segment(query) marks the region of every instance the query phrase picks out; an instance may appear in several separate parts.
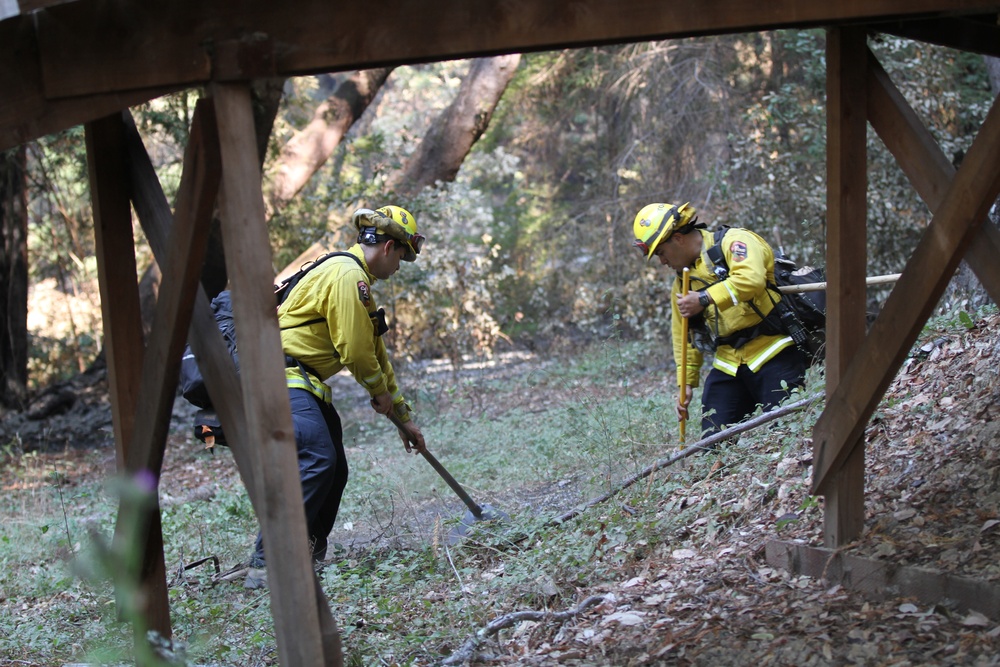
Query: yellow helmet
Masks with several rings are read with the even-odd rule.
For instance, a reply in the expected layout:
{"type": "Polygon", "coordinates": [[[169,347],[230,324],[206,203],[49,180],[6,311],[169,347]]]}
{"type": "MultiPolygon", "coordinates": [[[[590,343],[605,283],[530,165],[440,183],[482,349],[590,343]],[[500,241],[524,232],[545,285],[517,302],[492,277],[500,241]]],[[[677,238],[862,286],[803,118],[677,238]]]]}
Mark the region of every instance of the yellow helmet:
{"type": "Polygon", "coordinates": [[[688,203],[679,206],[667,203],[653,203],[642,208],[635,217],[633,227],[635,239],[633,246],[639,248],[647,260],[651,258],[659,244],[670,237],[674,232],[688,224],[696,215],[696,210],[688,203]]]}
{"type": "Polygon", "coordinates": [[[375,210],[367,209],[358,209],[353,215],[353,223],[360,233],[359,240],[365,236],[365,230],[374,229],[374,234],[388,236],[407,245],[408,249],[402,259],[409,262],[415,261],[416,257],[420,252],[425,237],[418,233],[416,220],[412,214],[403,208],[392,205],[386,205],[375,210]]]}

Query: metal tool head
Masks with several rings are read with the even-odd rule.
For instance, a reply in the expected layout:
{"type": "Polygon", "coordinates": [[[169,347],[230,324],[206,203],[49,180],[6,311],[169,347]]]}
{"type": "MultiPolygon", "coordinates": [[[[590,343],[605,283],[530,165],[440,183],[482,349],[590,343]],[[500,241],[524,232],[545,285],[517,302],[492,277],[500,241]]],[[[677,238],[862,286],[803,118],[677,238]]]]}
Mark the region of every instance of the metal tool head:
{"type": "Polygon", "coordinates": [[[502,521],[508,519],[510,516],[501,510],[494,508],[488,504],[484,504],[478,507],[482,511],[478,517],[473,511],[469,510],[466,512],[462,519],[450,532],[448,538],[448,544],[453,546],[463,539],[470,531],[476,523],[491,521],[502,521]]]}

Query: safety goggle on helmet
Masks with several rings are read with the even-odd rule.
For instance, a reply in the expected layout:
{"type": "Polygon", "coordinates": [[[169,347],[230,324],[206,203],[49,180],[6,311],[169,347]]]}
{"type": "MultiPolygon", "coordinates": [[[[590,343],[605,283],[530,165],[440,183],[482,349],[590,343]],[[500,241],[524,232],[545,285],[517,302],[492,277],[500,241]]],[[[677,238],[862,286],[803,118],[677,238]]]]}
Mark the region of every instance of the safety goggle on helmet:
{"type": "MultiPolygon", "coordinates": [[[[359,241],[366,242],[368,237],[386,236],[406,244],[407,250],[403,257],[403,261],[413,262],[421,250],[425,237],[417,232],[417,225],[414,215],[399,206],[387,205],[374,210],[368,209],[358,209],[353,215],[353,222],[359,233],[359,241]]],[[[371,238],[372,243],[377,239],[371,238]]]]}
{"type": "Polygon", "coordinates": [[[667,203],[653,203],[642,208],[634,218],[633,229],[635,239],[632,245],[641,251],[647,261],[651,258],[659,244],[670,237],[674,232],[688,224],[696,215],[696,210],[687,203],[679,206],[667,203]]]}

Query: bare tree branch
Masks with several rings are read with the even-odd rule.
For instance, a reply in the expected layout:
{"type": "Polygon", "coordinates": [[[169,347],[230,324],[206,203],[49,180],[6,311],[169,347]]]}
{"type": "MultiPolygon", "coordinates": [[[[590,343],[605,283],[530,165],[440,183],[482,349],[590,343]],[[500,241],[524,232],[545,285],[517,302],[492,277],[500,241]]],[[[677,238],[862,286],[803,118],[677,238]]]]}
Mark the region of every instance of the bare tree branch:
{"type": "Polygon", "coordinates": [[[475,656],[475,651],[482,642],[505,628],[524,621],[551,622],[549,621],[561,622],[572,618],[605,600],[605,595],[594,595],[585,599],[576,607],[559,612],[531,611],[521,611],[507,614],[492,621],[464,642],[462,646],[452,655],[443,661],[441,665],[450,665],[463,664],[475,656]]]}

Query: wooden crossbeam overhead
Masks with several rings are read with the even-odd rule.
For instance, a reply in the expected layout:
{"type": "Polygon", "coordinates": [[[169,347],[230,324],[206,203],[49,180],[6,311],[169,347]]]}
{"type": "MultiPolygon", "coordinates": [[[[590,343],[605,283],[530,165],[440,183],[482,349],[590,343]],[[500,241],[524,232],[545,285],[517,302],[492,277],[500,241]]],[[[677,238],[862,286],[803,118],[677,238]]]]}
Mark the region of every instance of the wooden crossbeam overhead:
{"type": "Polygon", "coordinates": [[[1000,57],[1000,27],[997,23],[997,15],[959,17],[942,17],[932,20],[890,22],[878,26],[879,31],[911,39],[990,56],[1000,57]]]}
{"type": "Polygon", "coordinates": [[[174,88],[204,85],[211,80],[242,80],[270,76],[287,76],[495,54],[702,35],[928,17],[979,15],[1000,11],[999,0],[843,0],[820,3],[810,0],[774,0],[763,6],[743,0],[675,0],[671,2],[648,0],[463,0],[390,0],[380,3],[332,3],[321,0],[288,0],[282,3],[252,0],[235,5],[225,0],[176,0],[165,2],[78,0],[48,7],[0,21],[0,149],[89,120],[90,106],[65,103],[71,98],[109,105],[108,95],[119,95],[132,106],[174,88]]]}

